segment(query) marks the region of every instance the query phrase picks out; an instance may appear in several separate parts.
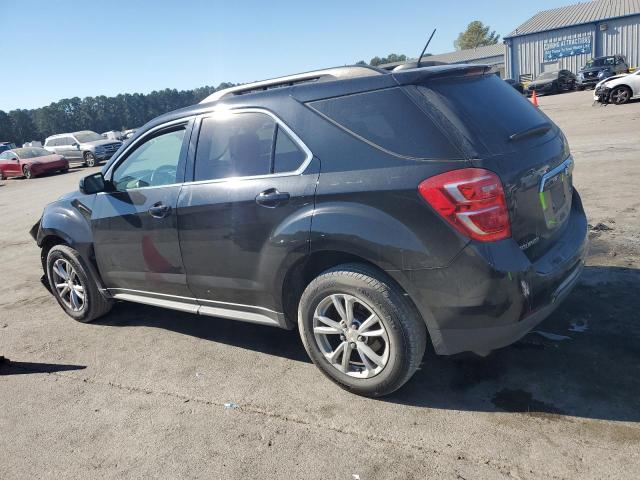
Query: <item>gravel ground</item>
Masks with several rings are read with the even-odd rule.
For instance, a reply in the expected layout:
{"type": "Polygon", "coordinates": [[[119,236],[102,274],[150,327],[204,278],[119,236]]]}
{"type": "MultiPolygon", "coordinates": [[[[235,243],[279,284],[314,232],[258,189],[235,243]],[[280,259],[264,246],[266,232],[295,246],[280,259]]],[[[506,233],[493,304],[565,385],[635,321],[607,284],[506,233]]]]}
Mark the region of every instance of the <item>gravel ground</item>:
{"type": "Polygon", "coordinates": [[[89,326],[68,319],[40,282],[39,251],[27,232],[48,202],[74,187],[87,169],[29,181],[8,179],[0,189],[0,257],[4,281],[0,282],[0,354],[11,360],[0,367],[0,475],[1,479],[64,478],[255,478],[353,479],[406,478],[483,479],[506,478],[640,478],[640,196],[637,189],[640,178],[640,101],[624,106],[591,107],[591,91],[540,98],[541,107],[566,132],[576,160],[575,179],[593,228],[591,255],[580,284],[561,307],[538,328],[538,332],[483,359],[426,356],[421,369],[402,390],[384,400],[369,400],[345,393],[326,380],[308,360],[296,333],[130,304],[119,304],[108,316],[89,326]]]}

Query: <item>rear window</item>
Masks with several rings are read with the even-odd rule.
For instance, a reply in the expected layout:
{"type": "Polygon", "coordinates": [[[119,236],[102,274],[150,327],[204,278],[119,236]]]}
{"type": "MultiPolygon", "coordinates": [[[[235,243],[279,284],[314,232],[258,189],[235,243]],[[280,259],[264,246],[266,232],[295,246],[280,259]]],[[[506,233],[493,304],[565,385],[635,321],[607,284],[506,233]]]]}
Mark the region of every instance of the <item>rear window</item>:
{"type": "Polygon", "coordinates": [[[462,158],[461,154],[440,129],[400,88],[391,88],[312,102],[308,105],[344,129],[376,147],[393,154],[405,157],[435,159],[441,158],[452,159],[462,158]]]}
{"type": "MultiPolygon", "coordinates": [[[[494,75],[439,80],[431,82],[427,85],[417,88],[435,108],[445,112],[451,112],[457,116],[465,126],[475,133],[475,137],[484,143],[489,150],[511,150],[521,146],[522,142],[510,142],[509,138],[512,134],[521,132],[548,122],[548,118],[514,89],[494,75]]],[[[544,137],[531,137],[531,141],[542,141],[544,137]]]]}

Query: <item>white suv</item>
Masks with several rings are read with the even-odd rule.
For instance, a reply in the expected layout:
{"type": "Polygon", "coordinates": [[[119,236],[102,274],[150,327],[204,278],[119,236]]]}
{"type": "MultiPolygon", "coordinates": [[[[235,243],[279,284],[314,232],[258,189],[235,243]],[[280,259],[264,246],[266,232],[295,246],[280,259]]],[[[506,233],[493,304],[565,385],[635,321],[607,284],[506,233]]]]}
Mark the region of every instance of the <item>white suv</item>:
{"type": "Polygon", "coordinates": [[[92,131],[78,131],[78,132],[59,134],[48,137],[45,141],[44,148],[54,153],[64,155],[67,159],[71,161],[75,160],[80,161],[90,167],[94,166],[100,161],[109,159],[121,146],[123,142],[106,139],[97,133],[92,131]]]}

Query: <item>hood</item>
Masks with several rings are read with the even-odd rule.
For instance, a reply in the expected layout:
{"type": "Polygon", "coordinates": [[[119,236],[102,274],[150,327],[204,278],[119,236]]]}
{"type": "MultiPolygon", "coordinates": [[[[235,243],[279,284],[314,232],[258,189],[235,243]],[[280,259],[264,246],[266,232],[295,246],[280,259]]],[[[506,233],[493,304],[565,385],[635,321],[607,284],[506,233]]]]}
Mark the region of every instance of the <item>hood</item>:
{"type": "Polygon", "coordinates": [[[23,159],[22,162],[26,164],[40,163],[41,164],[56,162],[60,161],[64,156],[56,154],[52,154],[50,155],[32,158],[23,159]]]}
{"type": "Polygon", "coordinates": [[[596,66],[592,67],[584,67],[578,72],[581,73],[585,73],[598,72],[604,70],[610,70],[613,68],[610,66],[596,66]]]}
{"type": "Polygon", "coordinates": [[[118,144],[122,143],[120,141],[112,139],[101,139],[96,141],[88,142],[83,142],[82,145],[87,145],[98,146],[103,145],[118,144]]]}
{"type": "Polygon", "coordinates": [[[63,194],[56,200],[59,201],[70,201],[77,198],[85,198],[88,196],[77,190],[63,194]]]}
{"type": "Polygon", "coordinates": [[[546,79],[542,80],[535,80],[529,83],[529,88],[537,86],[545,86],[552,83],[553,82],[557,80],[555,79],[546,79]]]}
{"type": "Polygon", "coordinates": [[[615,75],[602,80],[596,85],[596,89],[597,88],[605,84],[614,80],[628,76],[630,74],[618,74],[620,75],[615,75]]]}

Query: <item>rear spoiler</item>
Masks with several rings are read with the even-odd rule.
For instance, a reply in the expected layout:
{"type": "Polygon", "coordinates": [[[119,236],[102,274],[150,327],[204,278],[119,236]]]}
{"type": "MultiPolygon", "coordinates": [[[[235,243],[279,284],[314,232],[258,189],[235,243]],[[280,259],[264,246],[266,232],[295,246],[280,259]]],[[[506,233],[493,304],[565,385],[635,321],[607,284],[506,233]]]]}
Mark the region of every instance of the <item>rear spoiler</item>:
{"type": "Polygon", "coordinates": [[[457,65],[442,65],[401,70],[392,72],[392,75],[399,85],[408,85],[422,82],[434,79],[458,77],[465,77],[485,75],[491,73],[492,67],[488,65],[462,64],[457,65]]]}

